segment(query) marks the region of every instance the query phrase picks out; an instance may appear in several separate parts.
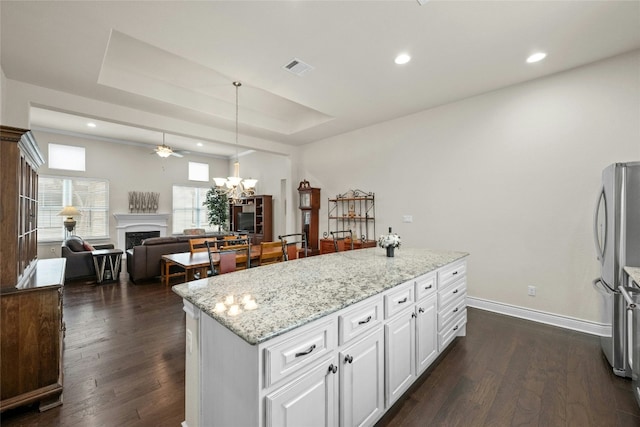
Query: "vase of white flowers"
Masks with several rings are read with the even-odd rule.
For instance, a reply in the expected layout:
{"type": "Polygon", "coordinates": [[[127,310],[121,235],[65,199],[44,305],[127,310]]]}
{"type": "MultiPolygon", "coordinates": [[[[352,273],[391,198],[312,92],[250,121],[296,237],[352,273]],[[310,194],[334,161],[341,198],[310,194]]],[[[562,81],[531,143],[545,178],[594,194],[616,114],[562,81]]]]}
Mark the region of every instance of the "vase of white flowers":
{"type": "Polygon", "coordinates": [[[381,235],[378,240],[378,244],[381,248],[385,248],[387,257],[394,257],[394,252],[395,248],[399,248],[401,241],[400,236],[392,232],[392,228],[389,226],[389,233],[385,235],[381,235]]]}

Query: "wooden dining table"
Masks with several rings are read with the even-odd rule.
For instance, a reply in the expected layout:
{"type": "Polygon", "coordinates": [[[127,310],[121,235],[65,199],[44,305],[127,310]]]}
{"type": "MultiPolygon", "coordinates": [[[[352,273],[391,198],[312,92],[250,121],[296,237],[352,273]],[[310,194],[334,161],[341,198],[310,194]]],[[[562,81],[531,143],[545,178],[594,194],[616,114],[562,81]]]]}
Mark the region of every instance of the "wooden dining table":
{"type": "MultiPolygon", "coordinates": [[[[184,269],[186,282],[194,279],[197,272],[200,278],[206,278],[210,265],[208,251],[199,251],[197,252],[187,252],[168,254],[162,256],[161,275],[161,280],[167,286],[171,277],[176,275],[170,273],[170,267],[176,265],[184,269]]],[[[260,246],[251,246],[251,259],[252,263],[259,260],[260,256],[260,246]]],[[[219,254],[213,251],[213,258],[214,266],[219,264],[219,254]]]]}

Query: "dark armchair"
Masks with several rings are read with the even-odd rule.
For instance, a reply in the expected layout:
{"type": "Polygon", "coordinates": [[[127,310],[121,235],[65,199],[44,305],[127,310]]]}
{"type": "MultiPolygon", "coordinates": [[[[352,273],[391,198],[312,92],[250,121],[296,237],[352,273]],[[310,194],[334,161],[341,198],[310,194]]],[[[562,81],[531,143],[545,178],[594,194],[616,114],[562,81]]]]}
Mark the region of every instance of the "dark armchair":
{"type": "Polygon", "coordinates": [[[62,243],[61,250],[61,256],[67,260],[66,263],[65,280],[69,280],[94,276],[95,278],[95,269],[91,252],[92,250],[105,249],[114,249],[114,244],[105,244],[92,246],[81,238],[77,236],[70,236],[62,243]]]}

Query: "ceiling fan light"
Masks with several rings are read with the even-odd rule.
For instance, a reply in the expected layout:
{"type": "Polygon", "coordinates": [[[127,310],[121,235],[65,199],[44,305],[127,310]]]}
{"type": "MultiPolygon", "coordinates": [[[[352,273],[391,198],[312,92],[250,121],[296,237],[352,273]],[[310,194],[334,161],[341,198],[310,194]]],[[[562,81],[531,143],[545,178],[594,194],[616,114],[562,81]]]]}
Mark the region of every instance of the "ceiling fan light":
{"type": "Polygon", "coordinates": [[[156,151],[156,152],[160,157],[165,158],[169,157],[172,153],[172,151],[169,147],[165,146],[160,146],[156,151]]]}

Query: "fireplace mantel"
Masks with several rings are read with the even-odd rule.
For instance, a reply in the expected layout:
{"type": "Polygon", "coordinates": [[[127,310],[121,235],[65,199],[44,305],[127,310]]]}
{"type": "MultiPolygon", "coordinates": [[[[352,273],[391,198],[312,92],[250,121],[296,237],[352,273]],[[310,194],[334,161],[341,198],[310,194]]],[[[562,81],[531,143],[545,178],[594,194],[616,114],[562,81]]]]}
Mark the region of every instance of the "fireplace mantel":
{"type": "Polygon", "coordinates": [[[124,251],[126,246],[125,232],[151,231],[159,231],[161,236],[166,236],[170,214],[168,213],[114,213],[113,215],[116,220],[117,240],[117,248],[124,251]]]}

